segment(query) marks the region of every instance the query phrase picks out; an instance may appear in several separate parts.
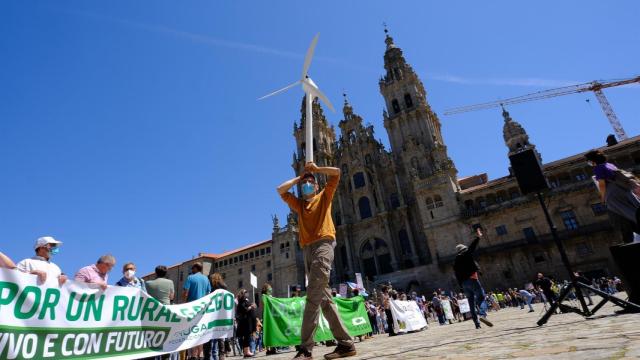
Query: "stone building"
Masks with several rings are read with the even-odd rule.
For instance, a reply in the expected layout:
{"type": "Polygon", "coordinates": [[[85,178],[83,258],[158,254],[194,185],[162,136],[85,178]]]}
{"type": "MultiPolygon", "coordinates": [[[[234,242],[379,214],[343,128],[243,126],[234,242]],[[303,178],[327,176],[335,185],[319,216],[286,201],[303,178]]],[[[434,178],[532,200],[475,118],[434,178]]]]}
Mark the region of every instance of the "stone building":
{"type": "MultiPolygon", "coordinates": [[[[314,157],[318,165],[340,167],[342,174],[332,207],[337,233],[337,245],[332,281],[335,286],[344,281],[354,281],[356,273],[362,273],[367,287],[390,282],[397,288],[425,292],[438,288],[457,288],[452,269],[456,244],[471,242],[475,227],[481,227],[486,234],[478,249],[478,260],[482,268],[482,280],[487,288],[521,286],[532,279],[537,271],[560,278],[567,277],[536,196],[521,194],[515,178],[511,175],[491,180],[484,174],[460,177],[453,161],[448,155],[439,119],[428,103],[426,89],[388,33],[385,39],[384,74],[378,82],[387,109],[382,114],[390,145],[388,150],[375,137],[374,128],[364,122],[345,97],[342,120],[338,123],[339,133],[329,124],[318,101],[313,101],[314,157]]],[[[573,156],[544,164],[543,169],[551,188],[545,195],[551,215],[575,268],[593,276],[616,273],[608,247],[619,241],[620,234],[610,226],[605,206],[601,203],[582,152],[573,156]]],[[[181,287],[193,261],[205,262],[205,275],[215,271],[223,273],[232,292],[239,287],[249,288],[249,271],[255,271],[260,286],[266,281],[272,282],[275,296],[287,296],[292,286],[304,286],[305,280],[302,256],[298,243],[295,214],[289,214],[284,227],[274,215],[272,239],[219,255],[203,255],[170,268],[170,277],[181,287]]],[[[531,148],[542,162],[542,157],[522,126],[503,108],[505,156],[531,148]]],[[[640,173],[640,136],[601,149],[619,167],[640,173]]],[[[303,98],[300,123],[294,122],[293,130],[296,146],[291,167],[297,175],[303,170],[305,155],[305,102],[303,98]]],[[[327,180],[320,178],[319,182],[322,186],[327,180]]]]}

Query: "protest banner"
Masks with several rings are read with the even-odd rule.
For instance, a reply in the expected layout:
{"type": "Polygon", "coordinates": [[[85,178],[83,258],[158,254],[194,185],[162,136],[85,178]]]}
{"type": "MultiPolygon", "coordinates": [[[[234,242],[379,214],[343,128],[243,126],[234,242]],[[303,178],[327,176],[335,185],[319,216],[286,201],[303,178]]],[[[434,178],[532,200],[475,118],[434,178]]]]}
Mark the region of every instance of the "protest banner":
{"type": "Polygon", "coordinates": [[[421,330],[427,326],[426,321],[416,302],[414,301],[391,300],[390,302],[394,328],[395,333],[404,333],[404,332],[421,330]]]}
{"type": "Polygon", "coordinates": [[[234,297],[229,291],[218,290],[196,301],[178,305],[164,305],[140,290],[132,288],[110,286],[102,292],[97,285],[68,281],[61,287],[55,278],[47,279],[46,283],[39,283],[36,276],[13,270],[0,269],[0,359],[95,359],[99,358],[122,359],[135,359],[154,356],[187,349],[203,343],[213,338],[231,337],[233,333],[234,297]]]}
{"type": "Polygon", "coordinates": [[[454,316],[450,300],[442,300],[442,308],[445,315],[445,319],[449,320],[453,320],[454,318],[454,316]]]}
{"type": "Polygon", "coordinates": [[[470,312],[470,308],[469,304],[468,299],[459,299],[458,302],[460,310],[461,313],[464,314],[470,312]]]}
{"type": "MultiPolygon", "coordinates": [[[[306,297],[280,298],[263,295],[263,303],[264,307],[263,318],[264,333],[263,338],[264,345],[269,347],[298,345],[302,342],[300,335],[306,297]]],[[[372,331],[364,304],[364,299],[361,295],[350,299],[334,298],[340,317],[348,332],[352,336],[364,335],[372,331]]],[[[324,341],[334,339],[326,319],[321,315],[314,339],[318,341],[324,341]]]]}

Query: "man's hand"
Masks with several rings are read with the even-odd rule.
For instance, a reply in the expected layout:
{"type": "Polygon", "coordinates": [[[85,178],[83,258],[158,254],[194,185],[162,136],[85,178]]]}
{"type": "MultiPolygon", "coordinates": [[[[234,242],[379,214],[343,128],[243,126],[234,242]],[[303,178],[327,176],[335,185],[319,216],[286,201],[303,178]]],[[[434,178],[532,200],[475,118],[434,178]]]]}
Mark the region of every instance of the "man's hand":
{"type": "Polygon", "coordinates": [[[98,283],[100,287],[101,290],[104,291],[106,290],[108,286],[107,283],[103,282],[99,283],[98,283]]]}
{"type": "Polygon", "coordinates": [[[43,271],[39,270],[32,270],[31,273],[37,275],[40,282],[42,283],[46,282],[47,277],[47,273],[43,271]]]}
{"type": "Polygon", "coordinates": [[[59,286],[62,286],[68,279],[66,275],[60,275],[58,279],[59,281],[59,286]]]}
{"type": "Polygon", "coordinates": [[[319,171],[321,169],[313,162],[307,162],[305,165],[305,172],[315,173],[319,171]]]}

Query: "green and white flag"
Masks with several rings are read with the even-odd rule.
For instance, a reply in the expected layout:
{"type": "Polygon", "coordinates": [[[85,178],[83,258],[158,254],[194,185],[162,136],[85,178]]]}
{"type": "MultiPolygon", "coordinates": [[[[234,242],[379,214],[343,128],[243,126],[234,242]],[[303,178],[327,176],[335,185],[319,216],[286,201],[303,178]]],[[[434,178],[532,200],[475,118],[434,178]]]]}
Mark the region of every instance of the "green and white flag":
{"type": "MultiPolygon", "coordinates": [[[[299,345],[301,341],[301,328],[306,299],[306,297],[280,298],[263,295],[262,299],[264,307],[263,317],[264,331],[263,339],[265,346],[282,346],[299,345]]],[[[364,335],[372,331],[364,304],[364,299],[361,295],[349,299],[337,298],[333,299],[336,303],[340,317],[348,332],[352,336],[364,335]]],[[[321,316],[314,338],[318,341],[324,341],[334,339],[326,319],[321,316]]]]}
{"type": "Polygon", "coordinates": [[[36,276],[13,270],[0,269],[0,359],[95,359],[99,358],[120,359],[134,359],[183,350],[203,343],[213,338],[231,337],[233,333],[234,297],[229,291],[219,290],[196,301],[178,305],[164,305],[138,289],[112,286],[103,291],[92,285],[70,281],[59,287],[56,279],[47,279],[47,283],[39,284],[36,276]]]}

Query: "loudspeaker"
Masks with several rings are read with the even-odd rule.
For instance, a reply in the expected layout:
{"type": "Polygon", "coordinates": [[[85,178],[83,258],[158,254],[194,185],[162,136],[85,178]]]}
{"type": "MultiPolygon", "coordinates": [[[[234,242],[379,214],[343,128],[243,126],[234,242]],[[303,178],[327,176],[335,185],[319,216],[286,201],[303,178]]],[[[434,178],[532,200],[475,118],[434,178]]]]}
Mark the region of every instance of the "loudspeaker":
{"type": "Polygon", "coordinates": [[[536,193],[549,188],[547,181],[542,171],[540,162],[533,149],[528,149],[509,156],[512,170],[516,178],[521,191],[523,194],[536,193]]]}
{"type": "Polygon", "coordinates": [[[640,305],[640,271],[638,271],[637,263],[640,258],[640,243],[632,243],[628,244],[616,245],[609,248],[616,264],[621,272],[620,276],[624,287],[629,297],[628,301],[640,305]]]}

